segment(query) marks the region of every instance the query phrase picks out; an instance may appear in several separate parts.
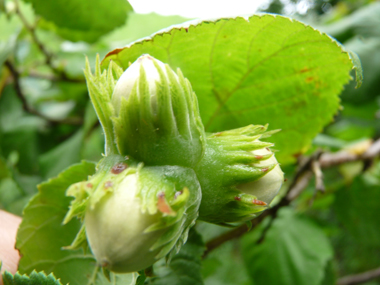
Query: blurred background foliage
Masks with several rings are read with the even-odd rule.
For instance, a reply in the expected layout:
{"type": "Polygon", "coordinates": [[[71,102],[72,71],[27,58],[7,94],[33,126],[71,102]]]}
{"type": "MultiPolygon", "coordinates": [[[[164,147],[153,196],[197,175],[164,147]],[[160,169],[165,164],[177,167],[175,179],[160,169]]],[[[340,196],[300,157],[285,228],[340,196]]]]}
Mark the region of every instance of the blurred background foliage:
{"type": "MultiPolygon", "coordinates": [[[[0,207],[21,216],[23,207],[37,190],[36,185],[54,176],[67,167],[84,159],[98,161],[103,151],[103,135],[89,100],[83,72],[86,55],[94,67],[95,54],[99,53],[101,58],[112,49],[125,46],[140,38],[148,36],[160,29],[189,20],[179,16],[163,16],[156,14],[136,14],[125,0],[85,1],[0,0],[0,207]]],[[[326,192],[317,194],[313,183],[289,206],[281,210],[267,233],[264,242],[260,239],[269,219],[242,238],[229,241],[212,251],[202,262],[202,275],[206,284],[335,284],[339,277],[380,267],[380,224],[378,216],[380,203],[380,163],[375,160],[347,163],[324,171],[326,192]]],[[[333,36],[348,49],[357,53],[361,58],[365,78],[361,88],[355,90],[353,82],[345,88],[341,96],[342,109],[333,122],[315,138],[308,155],[318,149],[334,152],[344,149],[354,149],[380,137],[380,2],[367,0],[350,1],[328,0],[305,1],[297,0],[273,0],[262,6],[261,11],[287,15],[298,19],[333,36]]],[[[197,228],[205,243],[230,229],[198,222],[197,228]]],[[[296,165],[284,165],[283,169],[288,179],[293,179],[296,165]]],[[[380,278],[369,281],[365,284],[380,284],[380,278]]]]}

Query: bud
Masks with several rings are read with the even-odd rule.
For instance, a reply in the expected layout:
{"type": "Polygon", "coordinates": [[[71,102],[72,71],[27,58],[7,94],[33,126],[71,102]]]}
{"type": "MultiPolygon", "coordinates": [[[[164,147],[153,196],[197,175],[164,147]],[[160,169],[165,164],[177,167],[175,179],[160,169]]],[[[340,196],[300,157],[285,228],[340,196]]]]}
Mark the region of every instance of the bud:
{"type": "Polygon", "coordinates": [[[199,212],[199,219],[209,222],[219,224],[226,224],[246,221],[255,217],[260,213],[267,208],[269,204],[277,194],[283,182],[283,174],[273,154],[269,148],[274,144],[260,141],[277,131],[265,132],[268,126],[257,126],[251,125],[246,127],[222,132],[209,135],[206,140],[206,150],[203,158],[195,170],[202,189],[202,201],[199,212]]]}
{"type": "Polygon", "coordinates": [[[147,165],[176,165],[192,167],[198,163],[204,152],[205,133],[199,114],[197,98],[188,80],[184,78],[179,68],[176,73],[168,66],[148,55],[143,55],[134,62],[119,78],[114,89],[111,102],[115,111],[113,122],[117,146],[120,154],[133,156],[137,161],[142,161],[147,165]]]}
{"type": "Polygon", "coordinates": [[[189,229],[194,224],[197,217],[201,198],[201,190],[193,170],[177,166],[144,167],[136,164],[119,156],[110,156],[103,159],[96,174],[87,181],[74,184],[68,189],[67,195],[76,197],[63,223],[67,223],[73,216],[78,216],[84,220],[83,228],[78,234],[76,239],[69,248],[73,249],[86,244],[86,239],[99,265],[115,272],[132,272],[145,269],[161,258],[177,252],[181,246],[186,241],[189,229]]]}
{"type": "MultiPolygon", "coordinates": [[[[274,168],[259,179],[252,182],[247,183],[243,184],[237,186],[237,188],[244,193],[252,195],[257,197],[257,199],[262,201],[269,205],[274,198],[277,194],[282,185],[284,179],[284,175],[273,153],[273,155],[269,158],[264,160],[261,160],[254,164],[255,167],[259,167],[264,168],[270,166],[274,164],[277,165],[274,168]]],[[[264,157],[272,153],[268,148],[264,148],[252,152],[252,156],[253,155],[257,157],[263,156],[264,157]]]]}

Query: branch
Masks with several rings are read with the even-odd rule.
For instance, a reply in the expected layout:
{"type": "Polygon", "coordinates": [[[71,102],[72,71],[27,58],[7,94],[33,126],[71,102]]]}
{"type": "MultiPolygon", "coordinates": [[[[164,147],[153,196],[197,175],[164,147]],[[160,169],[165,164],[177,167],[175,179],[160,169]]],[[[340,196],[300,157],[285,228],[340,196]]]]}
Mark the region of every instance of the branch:
{"type": "MultiPolygon", "coordinates": [[[[256,227],[267,217],[275,218],[279,209],[290,204],[290,203],[297,198],[308,185],[314,175],[316,178],[316,182],[317,190],[322,191],[324,190],[321,168],[328,168],[349,162],[362,160],[365,161],[372,160],[380,154],[380,139],[377,139],[364,153],[358,154],[353,154],[348,151],[342,151],[335,153],[324,153],[318,151],[308,158],[304,158],[303,161],[299,161],[299,167],[292,182],[288,188],[287,192],[277,205],[265,211],[259,216],[251,221],[252,225],[251,229],[256,227]]],[[[206,250],[203,257],[206,257],[211,251],[228,241],[237,238],[249,231],[246,225],[242,225],[211,240],[206,243],[206,250]]],[[[269,223],[268,227],[264,230],[262,235],[257,242],[258,243],[262,242],[265,238],[265,234],[269,229],[271,223],[269,223]]]]}
{"type": "Polygon", "coordinates": [[[349,275],[338,279],[337,281],[337,285],[351,285],[363,283],[371,280],[380,277],[380,266],[379,268],[354,275],[349,275]]]}
{"type": "MultiPolygon", "coordinates": [[[[319,163],[315,163],[321,158],[322,152],[317,150],[314,154],[309,157],[300,157],[298,162],[299,166],[294,178],[292,182],[287,191],[286,198],[291,201],[297,198],[301,193],[305,189],[309,183],[313,175],[317,171],[316,166],[317,166],[318,170],[320,166],[319,163]]],[[[321,178],[317,172],[316,176],[321,178]]]]}
{"type": "Polygon", "coordinates": [[[366,151],[362,153],[357,154],[344,150],[334,153],[323,153],[319,161],[321,168],[327,168],[349,162],[364,160],[371,160],[380,154],[380,139],[378,139],[368,147],[366,151]]]}
{"type": "Polygon", "coordinates": [[[34,70],[30,70],[28,71],[27,72],[29,77],[38,78],[48,80],[54,82],[63,81],[75,83],[84,83],[86,82],[84,78],[83,77],[73,78],[64,77],[51,74],[44,74],[34,70]]]}
{"type": "Polygon", "coordinates": [[[20,74],[9,60],[6,60],[4,64],[8,68],[12,75],[14,81],[14,85],[16,93],[16,94],[21,101],[24,111],[37,116],[46,120],[50,123],[55,124],[60,124],[81,125],[84,121],[80,118],[68,118],[60,120],[50,118],[39,112],[30,106],[29,105],[24,94],[23,94],[20,83],[20,74]]]}
{"type": "Polygon", "coordinates": [[[34,27],[30,26],[27,20],[22,13],[19,7],[18,0],[14,0],[15,6],[15,11],[17,15],[18,15],[24,26],[30,34],[33,40],[37,46],[40,51],[42,52],[45,57],[45,62],[51,67],[53,71],[57,71],[56,70],[52,64],[52,60],[53,56],[51,53],[47,51],[45,47],[42,43],[38,38],[35,31],[34,27]]]}
{"type": "Polygon", "coordinates": [[[53,60],[54,54],[50,53],[36,35],[35,28],[30,25],[27,20],[22,13],[19,7],[18,0],[14,0],[15,6],[15,11],[16,13],[19,17],[27,31],[29,32],[34,42],[45,58],[45,62],[56,75],[58,75],[61,80],[71,82],[84,82],[84,78],[71,78],[67,75],[65,71],[58,68],[53,64],[53,60]]]}

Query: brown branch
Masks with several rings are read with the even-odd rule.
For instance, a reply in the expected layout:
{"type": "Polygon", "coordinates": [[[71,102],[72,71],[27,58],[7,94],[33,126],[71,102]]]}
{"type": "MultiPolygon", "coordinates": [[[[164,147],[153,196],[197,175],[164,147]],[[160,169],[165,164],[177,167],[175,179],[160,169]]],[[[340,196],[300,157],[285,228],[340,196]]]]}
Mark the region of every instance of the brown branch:
{"type": "Polygon", "coordinates": [[[334,153],[323,153],[319,161],[321,168],[327,168],[349,162],[364,160],[371,160],[380,154],[380,138],[373,143],[369,147],[364,153],[357,154],[344,150],[334,153]]]}
{"type": "Polygon", "coordinates": [[[37,46],[40,51],[42,52],[45,57],[45,60],[46,64],[50,66],[52,70],[56,72],[56,68],[52,65],[52,60],[53,56],[54,55],[47,51],[47,50],[40,40],[38,38],[35,31],[34,27],[32,27],[22,13],[19,7],[18,0],[14,0],[15,6],[15,11],[17,15],[18,15],[24,26],[30,34],[33,40],[37,46]]]}
{"type": "Polygon", "coordinates": [[[380,266],[379,268],[354,275],[349,275],[338,279],[337,281],[337,285],[349,285],[360,284],[380,277],[380,266]]]}
{"type": "Polygon", "coordinates": [[[287,199],[291,201],[296,199],[301,193],[308,185],[310,181],[313,176],[313,172],[310,170],[305,170],[299,177],[294,180],[296,182],[288,188],[287,195],[286,194],[287,199]]]}
{"type": "Polygon", "coordinates": [[[14,83],[14,87],[16,92],[16,94],[20,100],[24,111],[37,116],[46,120],[50,123],[55,124],[60,124],[81,125],[84,121],[80,118],[68,118],[60,120],[50,118],[39,112],[30,106],[29,105],[27,101],[25,96],[22,91],[20,81],[20,75],[16,68],[15,67],[11,62],[10,60],[6,60],[4,64],[9,70],[12,75],[14,83]]]}
{"type": "Polygon", "coordinates": [[[28,72],[28,76],[30,77],[42,79],[48,80],[54,82],[60,81],[61,79],[55,75],[53,74],[44,74],[37,72],[33,70],[29,70],[28,72]]]}
{"type": "Polygon", "coordinates": [[[7,59],[4,63],[4,64],[8,69],[12,75],[14,80],[14,85],[16,93],[16,94],[20,100],[21,100],[24,111],[31,113],[32,113],[36,112],[29,107],[26,99],[22,92],[19,80],[20,76],[18,72],[11,62],[8,60],[7,59]]]}
{"type": "MultiPolygon", "coordinates": [[[[277,205],[265,211],[258,217],[252,220],[252,229],[258,226],[265,218],[269,216],[273,219],[277,216],[277,213],[280,208],[287,206],[301,194],[303,190],[307,187],[312,177],[316,176],[316,183],[320,191],[324,189],[321,168],[327,168],[354,161],[364,160],[372,160],[380,154],[380,139],[377,139],[363,154],[353,154],[348,151],[342,151],[335,153],[323,153],[318,151],[310,157],[299,162],[299,167],[292,182],[288,188],[287,192],[277,205]]],[[[212,239],[206,243],[206,250],[203,257],[205,257],[213,250],[222,244],[228,241],[239,237],[245,234],[248,230],[246,225],[243,225],[212,239]]],[[[269,225],[264,231],[258,242],[262,242],[265,238],[265,234],[269,229],[271,222],[269,225]]]]}
{"type": "Polygon", "coordinates": [[[84,82],[84,78],[72,78],[67,75],[65,71],[56,67],[53,62],[54,54],[48,51],[44,45],[39,39],[36,34],[35,28],[29,24],[27,20],[23,14],[22,13],[19,7],[18,0],[14,0],[15,6],[15,11],[18,16],[22,22],[27,31],[29,32],[33,40],[33,41],[44,56],[45,58],[45,62],[55,74],[59,76],[60,80],[71,82],[84,82]]]}
{"type": "Polygon", "coordinates": [[[77,83],[82,83],[86,82],[84,78],[83,77],[73,78],[70,77],[70,78],[59,76],[58,76],[51,74],[43,74],[33,70],[29,70],[28,72],[28,76],[35,78],[38,78],[48,80],[54,82],[63,81],[77,83]]]}
{"type": "Polygon", "coordinates": [[[312,163],[311,167],[314,175],[315,177],[315,186],[316,190],[321,192],[325,192],[325,187],[323,179],[323,173],[320,165],[319,160],[314,160],[312,163]]]}
{"type": "Polygon", "coordinates": [[[379,155],[380,153],[380,139],[378,139],[362,154],[362,158],[365,159],[372,159],[379,155]]]}

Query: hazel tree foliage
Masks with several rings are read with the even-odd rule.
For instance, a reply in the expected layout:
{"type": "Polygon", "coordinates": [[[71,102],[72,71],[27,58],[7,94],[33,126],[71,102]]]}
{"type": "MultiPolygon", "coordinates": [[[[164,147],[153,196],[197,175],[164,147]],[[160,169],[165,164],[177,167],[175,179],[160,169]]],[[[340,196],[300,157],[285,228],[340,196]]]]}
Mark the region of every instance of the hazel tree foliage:
{"type": "Polygon", "coordinates": [[[15,245],[21,256],[17,274],[3,273],[3,284],[175,284],[355,284],[379,281],[380,257],[373,253],[380,250],[377,215],[380,181],[379,100],[379,2],[317,1],[302,15],[273,0],[266,12],[249,16],[208,20],[196,20],[153,14],[135,14],[128,1],[74,1],[6,0],[0,4],[0,208],[23,217],[15,245]]]}

